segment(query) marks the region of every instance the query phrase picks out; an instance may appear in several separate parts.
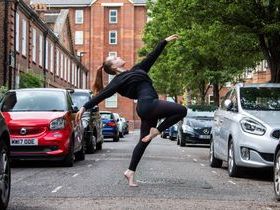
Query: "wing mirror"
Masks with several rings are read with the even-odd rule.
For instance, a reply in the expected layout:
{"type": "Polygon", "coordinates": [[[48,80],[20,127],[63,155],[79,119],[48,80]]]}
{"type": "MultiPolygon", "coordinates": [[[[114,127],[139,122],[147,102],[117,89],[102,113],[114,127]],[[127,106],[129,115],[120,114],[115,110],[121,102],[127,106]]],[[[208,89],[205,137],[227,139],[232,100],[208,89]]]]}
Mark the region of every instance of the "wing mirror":
{"type": "Polygon", "coordinates": [[[72,105],[72,113],[77,113],[79,110],[77,106],[76,105],[72,105]]]}
{"type": "Polygon", "coordinates": [[[228,112],[230,110],[233,108],[233,104],[231,100],[230,99],[226,99],[224,102],[224,106],[228,112]]]}

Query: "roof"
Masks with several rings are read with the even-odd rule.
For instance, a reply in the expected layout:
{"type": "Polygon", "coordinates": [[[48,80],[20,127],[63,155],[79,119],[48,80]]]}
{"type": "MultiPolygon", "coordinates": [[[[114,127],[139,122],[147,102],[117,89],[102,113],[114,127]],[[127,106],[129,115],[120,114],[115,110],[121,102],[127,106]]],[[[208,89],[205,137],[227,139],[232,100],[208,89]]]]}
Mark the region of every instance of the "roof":
{"type": "MultiPolygon", "coordinates": [[[[94,0],[66,0],[68,1],[62,0],[31,0],[30,3],[30,4],[37,3],[41,3],[49,5],[63,5],[80,6],[88,6],[95,2],[94,0]]],[[[136,5],[141,5],[146,4],[146,0],[132,0],[132,2],[136,5]]]]}

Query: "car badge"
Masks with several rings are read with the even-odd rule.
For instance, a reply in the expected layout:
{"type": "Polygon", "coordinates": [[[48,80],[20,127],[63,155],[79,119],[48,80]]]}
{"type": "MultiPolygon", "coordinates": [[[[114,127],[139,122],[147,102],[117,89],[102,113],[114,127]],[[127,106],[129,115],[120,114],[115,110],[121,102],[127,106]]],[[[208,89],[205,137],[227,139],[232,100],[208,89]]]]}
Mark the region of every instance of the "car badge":
{"type": "Polygon", "coordinates": [[[204,129],[203,132],[204,134],[208,134],[210,132],[206,129],[204,129]]]}
{"type": "Polygon", "coordinates": [[[25,135],[27,133],[27,129],[25,128],[21,128],[20,133],[21,135],[25,135]]]}

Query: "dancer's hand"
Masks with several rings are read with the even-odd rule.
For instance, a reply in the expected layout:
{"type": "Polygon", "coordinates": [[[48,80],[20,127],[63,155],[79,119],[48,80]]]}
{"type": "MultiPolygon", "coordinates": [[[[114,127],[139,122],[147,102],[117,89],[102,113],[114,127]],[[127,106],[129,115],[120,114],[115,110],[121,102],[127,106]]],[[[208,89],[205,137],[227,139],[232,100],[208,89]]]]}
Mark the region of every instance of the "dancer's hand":
{"type": "Polygon", "coordinates": [[[85,111],[85,108],[83,107],[81,107],[79,111],[77,113],[75,117],[75,122],[78,123],[80,122],[78,121],[80,121],[82,116],[85,111]]]}
{"type": "Polygon", "coordinates": [[[178,36],[180,35],[174,34],[164,39],[168,42],[169,42],[174,40],[176,40],[180,37],[178,36]]]}

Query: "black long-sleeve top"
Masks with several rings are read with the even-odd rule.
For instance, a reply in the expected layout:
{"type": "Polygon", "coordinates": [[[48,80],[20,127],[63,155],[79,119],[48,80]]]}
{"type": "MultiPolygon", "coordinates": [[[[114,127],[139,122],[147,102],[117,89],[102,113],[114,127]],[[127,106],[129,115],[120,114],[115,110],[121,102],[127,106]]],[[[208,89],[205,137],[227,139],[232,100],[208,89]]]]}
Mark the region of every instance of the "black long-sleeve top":
{"type": "Polygon", "coordinates": [[[167,44],[167,40],[162,40],[148,56],[142,61],[131,68],[131,70],[123,72],[115,76],[112,80],[99,94],[94,97],[83,106],[87,109],[91,108],[100,103],[100,102],[116,93],[120,94],[131,99],[135,99],[158,98],[158,96],[152,84],[152,81],[147,74],[152,66],[155,62],[167,44]]]}

